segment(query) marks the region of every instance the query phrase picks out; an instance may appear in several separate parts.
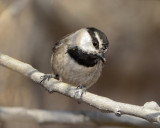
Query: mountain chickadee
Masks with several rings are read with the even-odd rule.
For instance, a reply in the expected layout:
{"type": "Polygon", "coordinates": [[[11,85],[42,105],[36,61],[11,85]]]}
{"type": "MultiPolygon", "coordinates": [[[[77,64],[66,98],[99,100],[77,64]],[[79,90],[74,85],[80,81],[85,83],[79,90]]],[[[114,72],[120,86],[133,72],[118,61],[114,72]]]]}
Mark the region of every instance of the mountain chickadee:
{"type": "MultiPolygon", "coordinates": [[[[109,43],[107,38],[105,34],[99,30],[95,28],[83,28],[79,30],[66,36],[58,42],[57,42],[53,48],[53,53],[51,59],[51,65],[53,70],[54,76],[56,78],[72,85],[78,86],[78,87],[87,89],[90,87],[97,81],[101,74],[103,65],[106,60],[104,54],[106,53],[109,43]]],[[[53,75],[46,75],[42,81],[43,81],[48,78],[53,77],[53,75]]]]}

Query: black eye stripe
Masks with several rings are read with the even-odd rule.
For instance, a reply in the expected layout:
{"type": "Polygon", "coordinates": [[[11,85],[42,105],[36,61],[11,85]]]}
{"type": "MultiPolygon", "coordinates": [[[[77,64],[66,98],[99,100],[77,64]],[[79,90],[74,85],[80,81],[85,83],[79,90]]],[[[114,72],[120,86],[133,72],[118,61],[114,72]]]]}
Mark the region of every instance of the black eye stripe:
{"type": "Polygon", "coordinates": [[[99,43],[96,37],[95,36],[94,30],[93,32],[91,29],[88,29],[88,32],[92,38],[92,42],[95,48],[98,49],[99,49],[99,43]]]}
{"type": "MultiPolygon", "coordinates": [[[[108,42],[107,36],[102,32],[100,30],[97,29],[92,27],[87,28],[87,29],[92,38],[93,38],[92,40],[94,40],[94,38],[96,38],[96,40],[98,39],[95,37],[95,33],[94,32],[97,32],[98,35],[98,34],[103,43],[102,43],[102,45],[104,49],[107,49],[109,45],[109,42],[108,42]]],[[[98,48],[99,48],[99,45],[98,48]]],[[[97,41],[98,42],[98,41],[97,41]]]]}

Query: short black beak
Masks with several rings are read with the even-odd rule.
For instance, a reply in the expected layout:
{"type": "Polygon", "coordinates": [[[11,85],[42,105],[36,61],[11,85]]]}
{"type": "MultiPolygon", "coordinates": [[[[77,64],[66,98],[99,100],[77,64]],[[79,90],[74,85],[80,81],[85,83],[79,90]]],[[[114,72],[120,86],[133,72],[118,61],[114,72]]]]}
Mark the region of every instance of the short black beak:
{"type": "Polygon", "coordinates": [[[105,59],[104,53],[99,54],[98,56],[104,64],[106,61],[106,57],[105,59]]]}

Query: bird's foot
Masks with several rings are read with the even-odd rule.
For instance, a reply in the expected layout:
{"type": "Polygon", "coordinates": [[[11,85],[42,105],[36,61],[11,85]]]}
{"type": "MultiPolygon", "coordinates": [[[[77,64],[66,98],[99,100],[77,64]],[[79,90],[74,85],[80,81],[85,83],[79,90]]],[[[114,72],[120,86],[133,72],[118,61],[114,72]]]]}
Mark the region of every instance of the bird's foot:
{"type": "Polygon", "coordinates": [[[59,76],[57,75],[50,74],[46,74],[42,76],[39,78],[43,80],[40,81],[40,85],[42,83],[47,79],[49,80],[50,78],[54,78],[58,80],[59,80],[59,76]]]}
{"type": "Polygon", "coordinates": [[[80,104],[82,99],[83,94],[86,93],[86,86],[80,85],[76,88],[75,95],[79,95],[79,92],[80,94],[81,92],[80,97],[78,100],[78,104],[80,104]]]}
{"type": "MultiPolygon", "coordinates": [[[[61,77],[60,79],[59,75],[50,74],[46,74],[40,77],[40,79],[42,79],[40,82],[41,85],[47,78],[49,81],[50,78],[54,78],[60,81],[61,81],[61,77]]],[[[54,92],[53,90],[51,91],[46,89],[50,94],[54,92]]]]}

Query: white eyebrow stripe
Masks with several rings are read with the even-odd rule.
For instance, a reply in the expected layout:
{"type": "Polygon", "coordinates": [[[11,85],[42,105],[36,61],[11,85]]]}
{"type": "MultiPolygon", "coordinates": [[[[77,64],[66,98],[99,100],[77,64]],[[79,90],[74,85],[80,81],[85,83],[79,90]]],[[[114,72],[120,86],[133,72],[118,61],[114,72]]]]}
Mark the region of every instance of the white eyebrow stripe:
{"type": "Polygon", "coordinates": [[[83,31],[79,34],[82,34],[80,36],[82,37],[80,37],[78,42],[79,42],[78,46],[80,46],[82,50],[87,51],[93,51],[94,53],[95,49],[94,46],[92,44],[92,39],[90,35],[87,31],[83,31]]]}
{"type": "Polygon", "coordinates": [[[103,42],[100,38],[98,33],[97,32],[93,32],[95,33],[95,37],[96,37],[99,43],[99,48],[102,48],[102,44],[103,42]]]}

